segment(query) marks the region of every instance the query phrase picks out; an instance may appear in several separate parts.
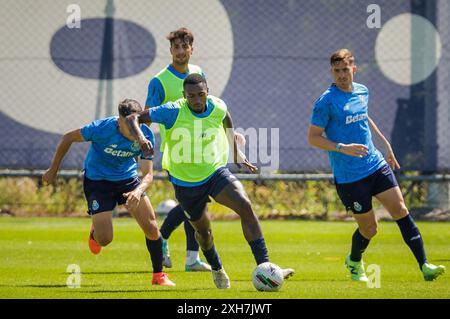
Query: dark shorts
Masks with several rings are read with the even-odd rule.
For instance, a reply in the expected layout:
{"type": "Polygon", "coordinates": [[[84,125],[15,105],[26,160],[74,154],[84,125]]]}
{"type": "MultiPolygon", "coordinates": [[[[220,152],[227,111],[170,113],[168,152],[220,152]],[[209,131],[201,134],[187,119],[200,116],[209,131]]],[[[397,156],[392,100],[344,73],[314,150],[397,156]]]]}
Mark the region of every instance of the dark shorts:
{"type": "Polygon", "coordinates": [[[398,186],[398,183],[393,172],[389,166],[390,165],[385,165],[370,175],[358,181],[350,183],[336,184],[337,192],[342,202],[345,206],[347,211],[351,211],[355,214],[362,214],[372,210],[372,197],[391,188],[398,186]]]}
{"type": "Polygon", "coordinates": [[[126,199],[122,194],[133,190],[140,184],[140,180],[137,176],[129,179],[118,181],[96,180],[92,180],[84,176],[83,186],[85,195],[88,205],[88,214],[93,215],[101,212],[112,211],[117,205],[121,205],[125,203],[126,199]]]}
{"type": "Polygon", "coordinates": [[[207,203],[211,201],[209,197],[210,196],[214,198],[228,185],[238,180],[227,168],[223,167],[218,169],[208,181],[200,186],[190,187],[184,187],[173,184],[176,198],[185,212],[187,218],[192,221],[195,221],[201,218],[203,213],[205,210],[207,203]]]}

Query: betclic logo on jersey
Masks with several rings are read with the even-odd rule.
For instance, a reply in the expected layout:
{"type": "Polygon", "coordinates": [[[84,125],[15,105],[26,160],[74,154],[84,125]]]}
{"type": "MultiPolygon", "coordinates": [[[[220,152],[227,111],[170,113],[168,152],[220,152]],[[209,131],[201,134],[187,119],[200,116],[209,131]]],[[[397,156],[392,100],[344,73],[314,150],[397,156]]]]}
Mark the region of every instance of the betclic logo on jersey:
{"type": "Polygon", "coordinates": [[[356,123],[356,122],[364,120],[368,118],[368,114],[366,113],[361,113],[363,114],[352,115],[346,116],[346,120],[345,124],[349,124],[356,123]]]}
{"type": "MultiPolygon", "coordinates": [[[[117,144],[113,144],[108,147],[105,148],[104,151],[107,154],[118,157],[134,157],[135,155],[135,153],[133,152],[121,150],[116,150],[117,146],[117,144]]],[[[130,147],[134,150],[135,148],[135,144],[138,142],[136,142],[130,147]]],[[[139,145],[137,144],[137,150],[139,149],[139,145]]]]}

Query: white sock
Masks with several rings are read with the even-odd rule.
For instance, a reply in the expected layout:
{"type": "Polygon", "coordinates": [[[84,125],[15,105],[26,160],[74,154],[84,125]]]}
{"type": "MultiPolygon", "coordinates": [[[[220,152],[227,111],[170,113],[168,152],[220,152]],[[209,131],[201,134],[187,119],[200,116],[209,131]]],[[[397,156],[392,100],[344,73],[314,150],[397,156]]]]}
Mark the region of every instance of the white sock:
{"type": "Polygon", "coordinates": [[[186,263],[187,265],[191,265],[195,263],[196,261],[200,259],[199,255],[199,251],[193,251],[187,250],[186,253],[186,263]]]}

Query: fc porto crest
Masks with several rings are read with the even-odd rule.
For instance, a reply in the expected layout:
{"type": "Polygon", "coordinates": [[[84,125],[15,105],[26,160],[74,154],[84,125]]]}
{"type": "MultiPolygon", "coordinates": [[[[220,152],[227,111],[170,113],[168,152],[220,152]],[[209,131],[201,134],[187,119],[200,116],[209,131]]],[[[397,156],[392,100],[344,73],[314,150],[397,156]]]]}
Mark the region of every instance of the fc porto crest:
{"type": "Polygon", "coordinates": [[[99,202],[98,204],[97,200],[93,200],[92,203],[91,207],[93,211],[95,211],[99,209],[99,202]]]}
{"type": "Polygon", "coordinates": [[[140,150],[140,146],[138,142],[136,141],[135,140],[131,146],[131,149],[134,151],[138,151],[140,150]]]}
{"type": "Polygon", "coordinates": [[[354,202],[353,204],[355,211],[360,212],[362,209],[361,203],[360,205],[358,202],[354,202]]]}

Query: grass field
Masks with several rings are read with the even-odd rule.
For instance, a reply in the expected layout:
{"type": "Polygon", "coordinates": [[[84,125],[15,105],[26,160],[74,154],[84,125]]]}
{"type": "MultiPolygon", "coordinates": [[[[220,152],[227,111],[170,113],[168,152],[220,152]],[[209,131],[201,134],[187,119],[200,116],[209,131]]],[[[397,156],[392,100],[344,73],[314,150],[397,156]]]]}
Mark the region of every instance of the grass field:
{"type": "MultiPolygon", "coordinates": [[[[90,224],[89,218],[18,218],[2,217],[0,221],[0,298],[134,298],[175,299],[206,298],[216,299],[235,298],[293,298],[297,299],[314,298],[450,298],[450,276],[448,272],[436,282],[425,282],[411,253],[403,241],[395,223],[381,223],[377,237],[372,241],[365,256],[366,264],[378,264],[381,268],[381,288],[369,288],[364,284],[351,282],[342,261],[349,249],[351,236],[356,226],[350,222],[274,221],[263,221],[262,225],[272,262],[284,267],[296,268],[296,275],[285,283],[278,293],[255,292],[251,282],[251,273],[254,268],[254,262],[249,248],[243,237],[239,221],[213,221],[213,228],[216,244],[225,268],[231,279],[231,290],[217,290],[209,273],[184,273],[185,242],[182,227],[175,231],[170,241],[170,246],[174,267],[168,270],[170,276],[178,285],[174,288],[151,286],[150,263],[142,233],[133,219],[115,219],[114,224],[115,229],[114,240],[99,256],[92,256],[88,249],[86,239],[90,224]],[[69,275],[66,271],[68,264],[78,264],[81,269],[81,288],[67,288],[66,282],[69,275]]],[[[429,261],[450,268],[450,223],[418,223],[425,241],[429,261]]]]}

